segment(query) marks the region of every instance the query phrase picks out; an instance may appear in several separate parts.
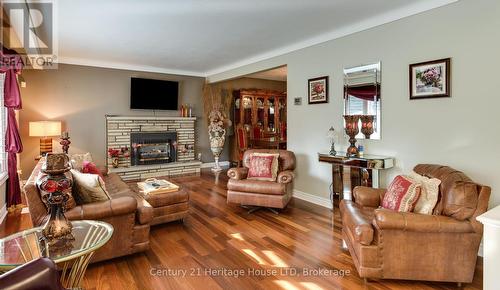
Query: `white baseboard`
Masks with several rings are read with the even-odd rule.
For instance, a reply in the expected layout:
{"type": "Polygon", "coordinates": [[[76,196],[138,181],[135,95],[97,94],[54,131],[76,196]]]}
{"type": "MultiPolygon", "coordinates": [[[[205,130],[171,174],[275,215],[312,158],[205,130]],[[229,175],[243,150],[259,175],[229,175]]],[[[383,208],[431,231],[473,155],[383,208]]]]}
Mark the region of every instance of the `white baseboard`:
{"type": "MultiPolygon", "coordinates": [[[[203,163],[201,164],[201,168],[211,168],[215,166],[215,162],[206,162],[208,163],[203,163]]],[[[229,167],[230,163],[229,161],[220,161],[219,163],[221,167],[229,167]]]]}
{"type": "Polygon", "coordinates": [[[333,208],[332,203],[330,199],[307,193],[294,189],[293,192],[293,197],[312,203],[318,205],[331,209],[333,208]]]}
{"type": "Polygon", "coordinates": [[[6,204],[4,204],[4,205],[0,210],[0,224],[2,224],[7,215],[7,213],[8,213],[6,204]]]}
{"type": "Polygon", "coordinates": [[[483,241],[481,241],[478,252],[478,256],[483,257],[483,241]]]}

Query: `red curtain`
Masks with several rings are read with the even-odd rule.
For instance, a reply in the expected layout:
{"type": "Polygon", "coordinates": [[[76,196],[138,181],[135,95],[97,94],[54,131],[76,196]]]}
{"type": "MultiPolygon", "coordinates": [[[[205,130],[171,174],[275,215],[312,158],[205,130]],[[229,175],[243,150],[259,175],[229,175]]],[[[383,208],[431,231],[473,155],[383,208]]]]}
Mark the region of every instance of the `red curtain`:
{"type": "Polygon", "coordinates": [[[349,95],[365,100],[369,101],[373,101],[376,95],[378,100],[380,97],[380,86],[379,84],[375,85],[371,84],[369,85],[359,86],[353,87],[349,87],[347,86],[344,88],[346,93],[345,96],[346,97],[349,95]]]}
{"type": "Polygon", "coordinates": [[[5,73],[4,88],[4,105],[7,109],[7,126],[5,140],[5,146],[8,157],[8,164],[7,201],[7,205],[8,207],[22,203],[21,202],[21,192],[18,174],[17,173],[17,155],[15,154],[22,152],[23,148],[15,116],[15,110],[19,110],[22,108],[22,104],[19,87],[17,81],[16,75],[21,72],[23,65],[21,58],[17,55],[6,55],[0,54],[1,59],[0,64],[0,72],[5,73]]]}

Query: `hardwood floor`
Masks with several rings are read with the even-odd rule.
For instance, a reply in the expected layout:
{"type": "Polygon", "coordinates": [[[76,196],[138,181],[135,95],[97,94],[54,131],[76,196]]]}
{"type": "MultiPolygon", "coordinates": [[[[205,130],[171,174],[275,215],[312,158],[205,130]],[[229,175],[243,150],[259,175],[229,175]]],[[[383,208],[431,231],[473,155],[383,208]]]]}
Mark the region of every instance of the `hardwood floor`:
{"type": "MultiPolygon", "coordinates": [[[[283,289],[291,290],[300,289],[314,290],[319,289],[457,289],[456,283],[440,283],[388,280],[370,281],[366,284],[358,276],[349,253],[341,249],[341,223],[337,207],[334,211],[296,199],[279,215],[263,210],[250,214],[238,206],[226,204],[225,194],[227,178],[225,172],[221,173],[217,185],[213,173],[205,170],[201,176],[181,177],[172,180],[188,189],[190,194],[190,215],[183,223],[177,222],[151,227],[151,249],[146,252],[91,265],[87,271],[83,286],[87,289],[283,289]]],[[[0,226],[0,236],[20,230],[29,223],[27,215],[10,214],[5,225],[0,226]]],[[[482,289],[482,259],[479,258],[473,284],[464,285],[463,289],[482,289]]]]}

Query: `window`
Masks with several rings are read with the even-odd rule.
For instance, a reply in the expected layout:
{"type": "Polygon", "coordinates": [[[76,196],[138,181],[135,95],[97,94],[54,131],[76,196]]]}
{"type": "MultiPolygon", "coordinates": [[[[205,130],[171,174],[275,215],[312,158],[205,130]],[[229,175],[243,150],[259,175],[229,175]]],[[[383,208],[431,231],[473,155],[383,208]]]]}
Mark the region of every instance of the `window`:
{"type": "Polygon", "coordinates": [[[0,129],[0,176],[7,173],[7,155],[5,151],[5,140],[7,125],[7,110],[4,106],[4,85],[6,73],[0,73],[0,120],[1,124],[0,129]]]}

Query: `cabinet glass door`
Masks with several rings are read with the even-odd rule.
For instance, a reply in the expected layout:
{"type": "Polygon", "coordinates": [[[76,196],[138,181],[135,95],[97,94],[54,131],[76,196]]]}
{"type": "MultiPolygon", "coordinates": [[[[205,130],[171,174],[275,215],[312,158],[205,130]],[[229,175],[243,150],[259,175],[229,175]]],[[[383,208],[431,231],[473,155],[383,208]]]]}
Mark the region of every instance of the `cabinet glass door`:
{"type": "Polygon", "coordinates": [[[252,124],[252,97],[248,96],[243,96],[242,100],[243,118],[243,123],[246,129],[249,130],[249,126],[250,128],[252,124]]]}
{"type": "Polygon", "coordinates": [[[234,123],[237,124],[239,124],[241,121],[241,108],[240,110],[241,97],[240,99],[239,97],[235,99],[234,120],[234,123]]]}
{"type": "Polygon", "coordinates": [[[267,113],[267,126],[266,131],[270,133],[274,133],[276,132],[275,123],[275,108],[276,110],[275,101],[276,99],[273,97],[269,97],[267,100],[267,107],[266,105],[267,113]]]}
{"type": "Polygon", "coordinates": [[[265,123],[265,105],[264,107],[265,102],[265,98],[263,97],[257,97],[256,100],[256,115],[255,126],[253,129],[254,138],[257,139],[262,137],[262,130],[264,129],[265,123]]]}
{"type": "Polygon", "coordinates": [[[279,116],[279,122],[280,126],[279,130],[280,134],[283,139],[286,139],[286,135],[287,117],[286,102],[286,98],[279,98],[278,104],[279,116]]]}

